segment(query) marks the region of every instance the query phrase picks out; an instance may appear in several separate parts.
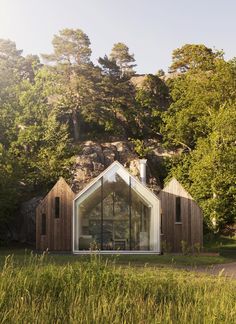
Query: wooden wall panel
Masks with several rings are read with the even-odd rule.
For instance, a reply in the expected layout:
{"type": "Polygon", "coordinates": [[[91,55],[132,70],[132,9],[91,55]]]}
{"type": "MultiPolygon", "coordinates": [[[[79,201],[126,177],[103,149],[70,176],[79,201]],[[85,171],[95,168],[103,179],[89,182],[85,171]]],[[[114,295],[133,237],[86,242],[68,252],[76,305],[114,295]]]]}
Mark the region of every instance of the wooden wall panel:
{"type": "MultiPolygon", "coordinates": [[[[36,210],[36,249],[43,250],[47,249],[54,251],[72,251],[72,215],[74,194],[63,178],[60,178],[56,184],[39,205],[36,210]],[[46,235],[41,235],[41,217],[42,213],[46,213],[47,227],[46,235]],[[55,197],[60,197],[60,218],[55,218],[55,197]]],[[[159,194],[161,201],[163,234],[161,238],[164,241],[176,252],[181,251],[181,240],[187,241],[190,246],[198,242],[202,245],[202,214],[201,210],[197,204],[176,179],[173,179],[159,194]],[[176,199],[177,196],[181,197],[182,224],[175,224],[176,199]]]]}
{"type": "Polygon", "coordinates": [[[201,210],[197,204],[190,195],[174,177],[160,193],[159,195],[161,202],[163,228],[163,232],[162,241],[166,240],[166,243],[171,247],[173,252],[181,252],[181,240],[185,241],[189,246],[193,246],[196,243],[200,243],[202,246],[203,236],[203,218],[201,210]],[[176,203],[176,197],[181,197],[181,217],[182,221],[180,225],[175,223],[176,203]]]}
{"type": "Polygon", "coordinates": [[[72,251],[72,230],[71,226],[72,222],[72,215],[74,194],[64,179],[61,177],[55,185],[43,200],[38,206],[36,210],[36,249],[43,250],[48,249],[52,251],[72,251]],[[47,230],[46,235],[41,235],[41,216],[43,212],[46,214],[46,218],[47,230]],[[60,205],[59,218],[55,218],[55,197],[60,197],[60,205]]]}

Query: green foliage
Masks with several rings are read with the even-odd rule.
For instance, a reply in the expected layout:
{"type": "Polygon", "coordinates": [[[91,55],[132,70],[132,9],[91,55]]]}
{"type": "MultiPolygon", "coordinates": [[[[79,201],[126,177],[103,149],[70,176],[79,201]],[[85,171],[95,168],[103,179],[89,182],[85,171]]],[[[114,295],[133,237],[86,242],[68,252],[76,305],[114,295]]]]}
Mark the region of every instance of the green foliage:
{"type": "Polygon", "coordinates": [[[183,255],[187,255],[191,253],[191,247],[189,247],[187,242],[183,240],[181,240],[181,250],[183,255]]]}
{"type": "Polygon", "coordinates": [[[214,69],[214,62],[220,59],[223,59],[223,51],[214,51],[210,48],[209,48],[202,44],[186,44],[183,46],[173,51],[172,58],[172,64],[170,68],[172,72],[180,71],[181,72],[186,72],[190,69],[199,69],[207,71],[214,69]]]}
{"type": "Polygon", "coordinates": [[[17,178],[17,166],[15,162],[11,158],[8,153],[0,143],[0,229],[10,221],[12,221],[12,216],[15,211],[17,206],[17,202],[19,194],[19,189],[20,185],[17,178]]]}
{"type": "Polygon", "coordinates": [[[59,35],[55,35],[52,42],[54,50],[54,54],[44,55],[43,54],[43,58],[49,61],[56,62],[67,68],[75,67],[90,63],[90,58],[91,52],[90,45],[90,41],[87,35],[80,29],[64,29],[59,31],[59,35]]]}
{"type": "MultiPolygon", "coordinates": [[[[209,139],[199,141],[195,151],[192,154],[192,158],[190,170],[190,177],[193,182],[191,190],[201,203],[204,210],[205,218],[207,221],[209,226],[212,227],[212,221],[215,217],[217,224],[217,228],[219,229],[223,228],[226,224],[233,224],[236,220],[236,193],[235,189],[236,177],[235,178],[236,170],[236,150],[234,141],[226,143],[224,139],[220,139],[217,133],[213,132],[209,139]]],[[[230,129],[230,120],[229,122],[229,131],[230,129]]]]}
{"type": "Polygon", "coordinates": [[[160,129],[162,122],[162,112],[167,110],[170,103],[170,99],[169,90],[165,83],[158,76],[152,75],[147,75],[142,85],[142,86],[137,89],[135,98],[138,105],[137,108],[137,117],[138,119],[140,136],[144,137],[155,137],[160,134],[160,129]]]}
{"type": "Polygon", "coordinates": [[[98,59],[101,66],[102,77],[99,86],[99,121],[104,125],[105,131],[107,131],[111,134],[118,135],[120,138],[127,139],[136,135],[138,131],[137,112],[135,98],[135,89],[133,85],[130,81],[130,75],[123,75],[121,70],[114,60],[111,60],[106,57],[98,59]]]}
{"type": "Polygon", "coordinates": [[[205,222],[209,229],[216,231],[221,230],[228,224],[232,224],[236,222],[235,170],[236,160],[235,156],[236,108],[236,95],[235,91],[236,71],[234,60],[227,62],[223,60],[222,53],[212,51],[201,46],[197,48],[186,45],[181,49],[174,50],[174,57],[173,68],[185,67],[184,73],[170,83],[172,99],[173,101],[168,111],[163,114],[164,123],[161,129],[164,135],[164,139],[168,146],[182,148],[183,153],[173,160],[173,167],[171,172],[182,182],[200,204],[203,210],[205,222]]]}
{"type": "Polygon", "coordinates": [[[201,250],[202,248],[200,243],[195,243],[193,246],[193,251],[196,255],[200,255],[201,250]]]}
{"type": "Polygon", "coordinates": [[[151,149],[145,145],[144,141],[139,139],[131,139],[131,141],[134,145],[134,151],[138,154],[139,158],[146,158],[148,154],[149,152],[150,154],[151,149]]]}
{"type": "Polygon", "coordinates": [[[110,55],[110,59],[115,62],[116,62],[117,66],[119,66],[121,72],[121,76],[123,77],[126,76],[130,76],[134,74],[135,73],[133,69],[136,65],[137,64],[132,64],[135,62],[134,55],[129,53],[129,49],[128,46],[123,43],[119,42],[119,43],[114,44],[110,55]]]}
{"type": "Polygon", "coordinates": [[[191,70],[187,73],[176,78],[171,85],[171,94],[173,102],[167,112],[163,114],[164,123],[162,130],[166,140],[171,145],[181,146],[190,150],[194,148],[198,139],[207,137],[212,130],[215,116],[222,107],[232,104],[236,99],[236,95],[234,89],[235,85],[236,71],[235,66],[231,63],[220,60],[215,62],[214,71],[191,70]]]}

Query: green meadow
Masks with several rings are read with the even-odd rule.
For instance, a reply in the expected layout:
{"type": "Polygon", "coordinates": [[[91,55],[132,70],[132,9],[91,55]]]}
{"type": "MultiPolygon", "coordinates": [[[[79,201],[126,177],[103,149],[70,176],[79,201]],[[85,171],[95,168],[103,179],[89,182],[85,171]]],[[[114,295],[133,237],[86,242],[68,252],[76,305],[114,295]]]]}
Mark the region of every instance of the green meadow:
{"type": "MultiPolygon", "coordinates": [[[[168,266],[155,263],[142,263],[139,257],[139,266],[133,266],[132,258],[124,264],[124,259],[117,257],[102,258],[96,254],[86,257],[38,255],[24,253],[6,256],[6,251],[2,250],[1,256],[0,283],[0,323],[120,323],[235,323],[236,313],[236,281],[219,276],[210,276],[177,269],[168,262],[168,266]]],[[[137,259],[133,261],[137,263],[137,259]]]]}

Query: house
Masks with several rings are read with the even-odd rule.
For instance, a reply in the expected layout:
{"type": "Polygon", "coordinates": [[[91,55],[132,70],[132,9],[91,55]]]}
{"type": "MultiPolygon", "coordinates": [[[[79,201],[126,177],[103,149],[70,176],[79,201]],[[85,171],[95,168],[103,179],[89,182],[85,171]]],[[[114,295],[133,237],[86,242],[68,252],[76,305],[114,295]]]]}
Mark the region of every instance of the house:
{"type": "MultiPolygon", "coordinates": [[[[76,196],[74,200],[73,231],[73,253],[83,253],[90,250],[91,245],[94,241],[97,248],[107,253],[118,249],[120,253],[161,253],[160,240],[160,199],[142,183],[131,175],[119,162],[115,161],[102,173],[76,196]]],[[[141,160],[143,166],[146,160],[141,160]]],[[[143,171],[143,179],[145,175],[143,171]]]]}
{"type": "Polygon", "coordinates": [[[122,254],[146,254],[161,253],[161,243],[166,241],[171,245],[173,251],[180,251],[180,241],[185,239],[191,244],[202,243],[202,216],[199,208],[190,196],[176,180],[169,183],[159,195],[155,195],[146,185],[146,160],[142,159],[140,163],[140,181],[129,173],[118,161],[114,161],[109,167],[87,185],[82,191],[75,195],[63,178],[60,179],[44,199],[39,204],[36,211],[36,248],[39,250],[70,251],[76,254],[90,253],[91,249],[99,250],[103,253],[113,253],[118,251],[122,254]],[[174,197],[180,197],[176,200],[170,200],[174,197]]]}
{"type": "Polygon", "coordinates": [[[161,201],[161,207],[162,211],[161,216],[161,230],[162,242],[165,247],[173,252],[177,252],[181,251],[181,241],[185,243],[189,247],[195,247],[193,246],[199,243],[201,247],[203,243],[203,217],[201,209],[191,196],[177,180],[176,178],[172,178],[160,192],[158,195],[161,201]]]}

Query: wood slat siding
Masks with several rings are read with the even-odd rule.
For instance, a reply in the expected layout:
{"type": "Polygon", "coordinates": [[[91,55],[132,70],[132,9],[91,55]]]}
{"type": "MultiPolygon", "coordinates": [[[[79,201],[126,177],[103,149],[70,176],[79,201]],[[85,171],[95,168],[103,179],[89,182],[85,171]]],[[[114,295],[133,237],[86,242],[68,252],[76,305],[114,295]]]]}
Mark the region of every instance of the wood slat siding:
{"type": "Polygon", "coordinates": [[[39,204],[36,209],[36,249],[42,251],[48,249],[52,251],[72,251],[72,222],[73,204],[73,200],[75,195],[69,186],[63,178],[60,178],[55,185],[47,195],[39,204]],[[60,203],[59,218],[55,218],[55,197],[60,197],[60,203]],[[42,214],[45,213],[46,215],[46,235],[41,235],[42,214]]]}
{"type": "Polygon", "coordinates": [[[202,212],[200,208],[191,196],[174,177],[165,187],[159,194],[161,200],[162,218],[163,229],[162,242],[174,252],[181,252],[181,240],[185,241],[190,247],[197,243],[203,244],[203,219],[202,212]],[[175,222],[176,201],[176,197],[181,197],[181,217],[182,221],[180,225],[175,222]]]}

